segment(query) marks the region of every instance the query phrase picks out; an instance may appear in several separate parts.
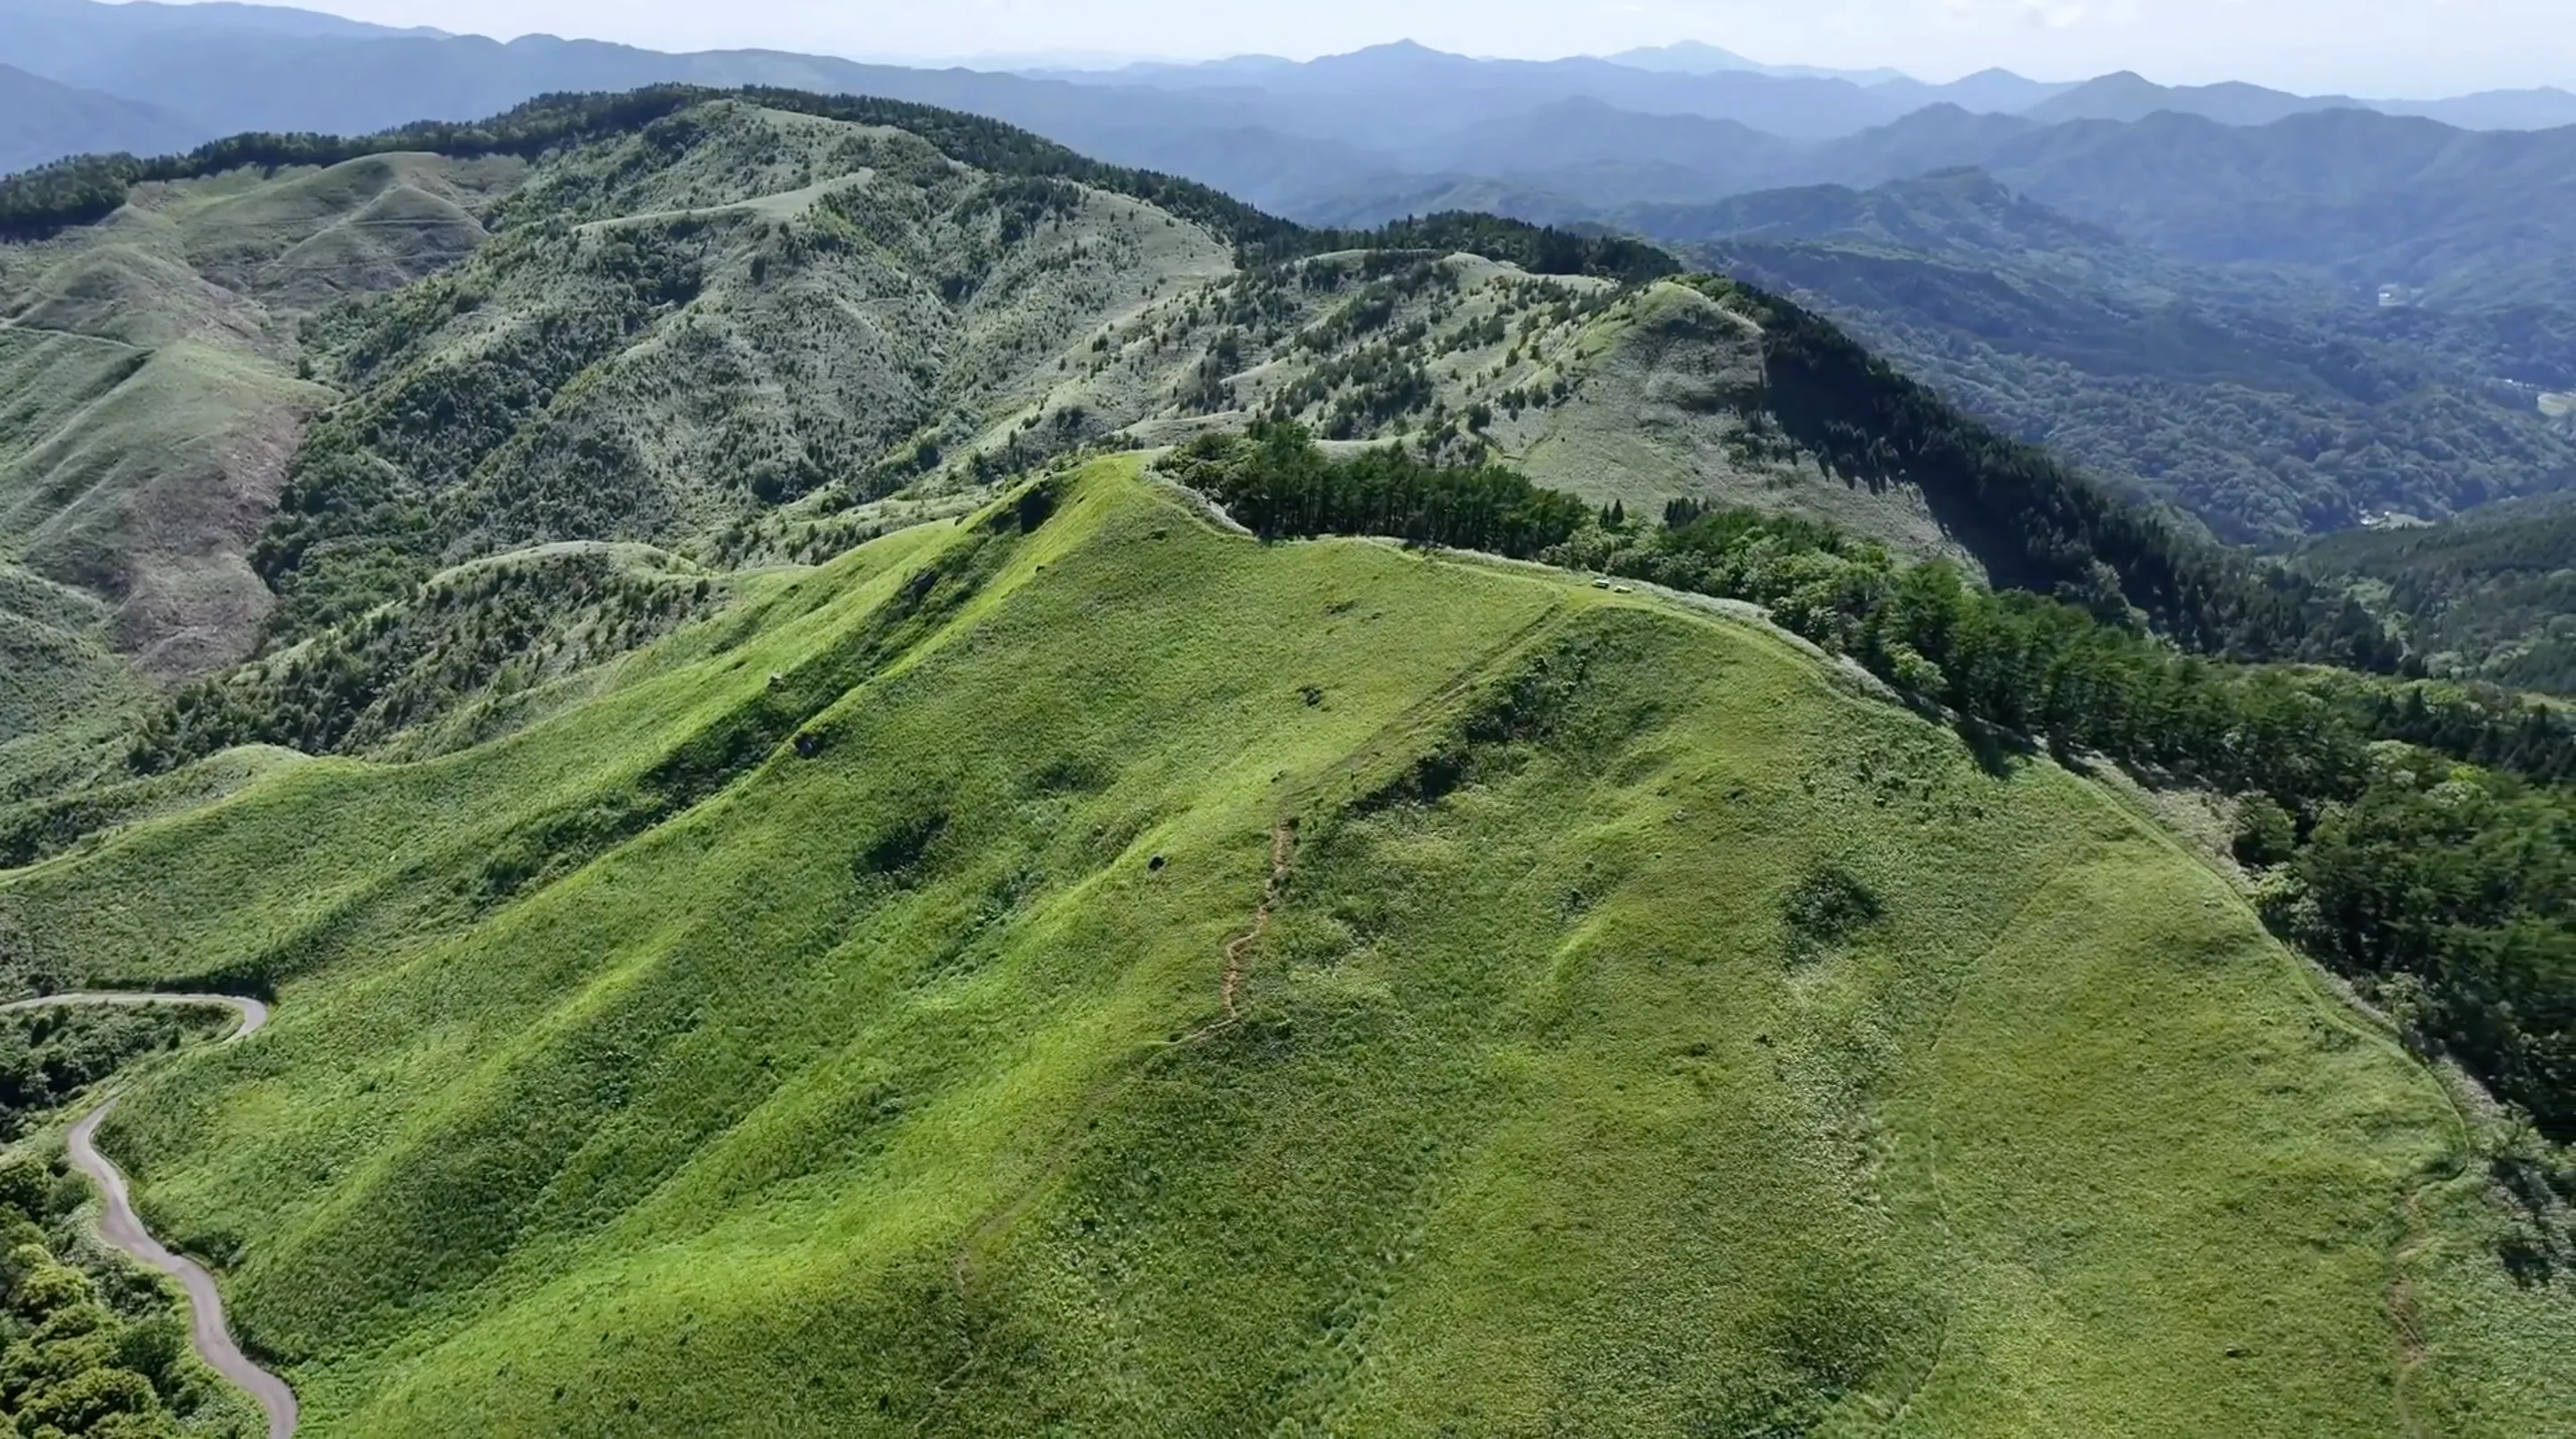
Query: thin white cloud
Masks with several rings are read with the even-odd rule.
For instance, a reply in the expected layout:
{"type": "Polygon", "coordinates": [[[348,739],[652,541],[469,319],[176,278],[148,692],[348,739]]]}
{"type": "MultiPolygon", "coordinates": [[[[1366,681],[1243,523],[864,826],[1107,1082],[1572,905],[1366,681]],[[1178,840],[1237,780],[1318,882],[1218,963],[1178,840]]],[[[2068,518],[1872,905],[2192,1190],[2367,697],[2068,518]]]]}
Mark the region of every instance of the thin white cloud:
{"type": "Polygon", "coordinates": [[[2024,23],[2032,28],[2043,30],[2062,29],[2081,23],[2089,12],[2084,4],[2048,4],[2033,0],[2024,0],[2022,12],[2024,23]]]}

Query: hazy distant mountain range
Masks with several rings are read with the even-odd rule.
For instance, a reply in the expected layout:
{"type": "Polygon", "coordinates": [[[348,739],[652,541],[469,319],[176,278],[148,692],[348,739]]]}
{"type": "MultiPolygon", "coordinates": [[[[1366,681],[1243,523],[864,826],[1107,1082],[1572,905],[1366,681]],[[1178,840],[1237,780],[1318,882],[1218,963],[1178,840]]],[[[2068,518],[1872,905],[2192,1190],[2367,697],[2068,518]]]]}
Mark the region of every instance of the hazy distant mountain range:
{"type": "Polygon", "coordinates": [[[1997,69],[1936,86],[1897,73],[1764,65],[1704,43],[1543,62],[1476,60],[1402,42],[1302,63],[1257,55],[1200,64],[1142,64],[1104,70],[929,70],[756,50],[668,54],[614,44],[531,35],[515,41],[373,26],[307,10],[239,4],[101,4],[86,0],[0,0],[12,77],[1,77],[0,170],[22,168],[75,148],[126,147],[161,135],[108,121],[98,102],[53,93],[28,78],[141,104],[194,140],[250,129],[362,132],[416,120],[477,118],[542,92],[623,87],[668,80],[866,91],[990,113],[1080,147],[1146,162],[1191,154],[1223,133],[1248,167],[1273,171],[1272,204],[1312,203],[1313,182],[1290,185],[1286,169],[1312,169],[1348,181],[1354,157],[1364,172],[1504,171],[1474,138],[1529,133],[1587,114],[1598,153],[1575,151],[1585,129],[1553,146],[1559,162],[1625,162],[1632,141],[1655,153],[1690,152],[1689,172],[1747,184],[1827,178],[1828,163],[1801,174],[1782,145],[1835,142],[1942,107],[2045,124],[2084,120],[2135,121],[2163,110],[2250,126],[2313,110],[2364,107],[2476,129],[2531,129],[2576,124],[2576,93],[2542,89],[2403,103],[2292,95],[2248,85],[2167,88],[2125,73],[2073,85],[2042,83],[1997,69]],[[1306,166],[1282,167],[1263,152],[1323,140],[1357,146],[1360,157],[1320,150],[1306,166]],[[1729,137],[1692,121],[1726,121],[1761,132],[1738,157],[1716,153],[1729,137]]]}
{"type": "Polygon", "coordinates": [[[770,51],[672,53],[535,35],[511,42],[374,26],[284,7],[0,0],[13,70],[0,71],[0,172],[78,150],[165,150],[244,130],[362,133],[415,120],[479,118],[543,92],[620,89],[669,80],[878,94],[992,115],[1109,160],[1187,175],[1294,218],[1347,225],[1460,206],[1555,222],[1651,223],[1662,207],[1704,205],[1754,190],[1824,183],[1866,186],[1964,165],[1982,168],[2072,216],[2196,259],[2325,265],[2352,285],[2503,296],[2554,291],[2576,246],[2576,128],[2576,95],[2553,89],[2384,106],[2236,84],[2173,88],[2121,73],[2068,87],[1993,70],[1940,86],[1889,73],[1764,66],[1706,44],[1544,62],[1477,60],[1402,42],[1302,63],[1269,57],[1038,74],[886,66],[770,51]]]}
{"type": "Polygon", "coordinates": [[[102,92],[65,85],[8,65],[0,65],[0,169],[79,151],[126,151],[148,154],[184,148],[205,138],[202,125],[157,107],[102,92]]]}
{"type": "Polygon", "coordinates": [[[2576,93],[2542,89],[2403,103],[2291,94],[2242,83],[2170,88],[2129,73],[2058,85],[1995,70],[1936,86],[1900,74],[1767,66],[1706,44],[1546,62],[1479,60],[1401,43],[1305,62],[1263,56],[1089,70],[916,69],[762,50],[675,54],[539,35],[512,41],[380,28],[284,7],[0,0],[10,68],[0,67],[0,172],[80,151],[168,151],[241,130],[369,132],[420,119],[480,119],[543,92],[620,90],[665,81],[871,94],[985,114],[1111,162],[1184,175],[1301,222],[1348,227],[1452,209],[1643,234],[1794,292],[1852,325],[1967,405],[2193,511],[2230,539],[2283,542],[2388,509],[2438,514],[2497,495],[2576,486],[2576,442],[2537,411],[2537,395],[2576,392],[2576,93]]]}

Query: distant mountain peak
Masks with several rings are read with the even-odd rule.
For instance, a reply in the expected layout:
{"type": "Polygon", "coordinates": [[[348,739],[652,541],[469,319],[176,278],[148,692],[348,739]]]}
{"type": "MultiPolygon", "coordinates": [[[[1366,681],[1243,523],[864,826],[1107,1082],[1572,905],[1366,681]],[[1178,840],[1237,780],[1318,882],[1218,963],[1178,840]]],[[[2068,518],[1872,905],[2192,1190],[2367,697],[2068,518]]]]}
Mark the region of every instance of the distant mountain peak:
{"type": "Polygon", "coordinates": [[[1485,63],[1471,57],[1443,51],[1407,38],[1343,53],[1319,57],[1301,68],[1312,75],[1375,80],[1434,72],[1447,73],[1476,69],[1485,63]]]}
{"type": "Polygon", "coordinates": [[[1735,52],[1699,40],[1684,40],[1660,47],[1641,47],[1605,57],[1613,63],[1632,64],[1647,62],[1654,68],[1681,68],[1697,66],[1713,70],[1761,70],[1761,64],[1735,52]]]}
{"type": "Polygon", "coordinates": [[[1450,59],[1466,58],[1430,47],[1408,37],[1376,45],[1364,47],[1341,56],[1328,58],[1352,59],[1364,57],[1377,58],[1427,58],[1450,59]]]}
{"type": "Polygon", "coordinates": [[[1890,68],[1848,70],[1801,65],[1775,65],[1756,60],[1708,42],[1688,39],[1661,46],[1636,48],[1603,57],[1610,64],[1662,73],[1706,75],[1737,73],[1785,79],[1838,79],[1863,86],[1911,80],[1903,72],[1890,68]]]}
{"type": "Polygon", "coordinates": [[[2069,97],[2080,96],[2106,96],[2161,95],[2169,92],[2167,88],[2152,81],[2137,71],[2124,69],[2097,76],[2080,83],[2067,93],[2069,97]]]}

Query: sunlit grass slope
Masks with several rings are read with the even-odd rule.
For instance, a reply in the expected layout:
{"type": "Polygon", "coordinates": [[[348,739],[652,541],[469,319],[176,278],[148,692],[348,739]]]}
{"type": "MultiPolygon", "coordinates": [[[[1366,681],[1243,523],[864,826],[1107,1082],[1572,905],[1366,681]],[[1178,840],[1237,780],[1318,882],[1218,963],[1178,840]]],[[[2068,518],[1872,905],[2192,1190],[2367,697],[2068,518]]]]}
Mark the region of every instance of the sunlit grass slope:
{"type": "Polygon", "coordinates": [[[317,1434],[1451,1434],[2357,1435],[2546,1432],[2573,1327],[2564,1300],[2482,1287],[2470,1180],[2446,1186],[2458,1123],[2435,1081],[2319,992],[2222,883],[2100,790],[2042,760],[1990,772],[1947,732],[1872,699],[1774,633],[1559,579],[1341,541],[1266,547],[1212,528],[1121,459],[762,585],[727,612],[624,661],[601,696],[495,743],[408,767],[323,759],[274,770],[228,800],[0,880],[0,910],[44,962],[92,980],[272,983],[280,1018],[258,1043],[197,1056],[128,1101],[109,1130],[157,1226],[225,1262],[245,1337],[287,1366],[317,1434]]]}

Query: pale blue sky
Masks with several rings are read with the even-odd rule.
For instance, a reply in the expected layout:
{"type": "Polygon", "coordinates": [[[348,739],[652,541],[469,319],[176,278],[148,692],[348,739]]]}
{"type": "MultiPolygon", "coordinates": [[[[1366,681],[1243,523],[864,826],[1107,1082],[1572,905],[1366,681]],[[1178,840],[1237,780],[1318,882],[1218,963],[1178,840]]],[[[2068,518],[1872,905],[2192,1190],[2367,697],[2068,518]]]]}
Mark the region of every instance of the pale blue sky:
{"type": "Polygon", "coordinates": [[[661,48],[784,47],[884,60],[1064,50],[1204,57],[1257,50],[1303,57],[1401,38],[1471,53],[1545,58],[1697,38],[1767,61],[1858,68],[1893,65],[1935,81],[1994,64],[2053,80],[2132,68],[2171,84],[2241,78],[2310,92],[2419,97],[2492,87],[2576,83],[2576,0],[1263,0],[844,0],[722,0],[304,0],[357,18],[509,36],[534,31],[620,40],[661,48]]]}

